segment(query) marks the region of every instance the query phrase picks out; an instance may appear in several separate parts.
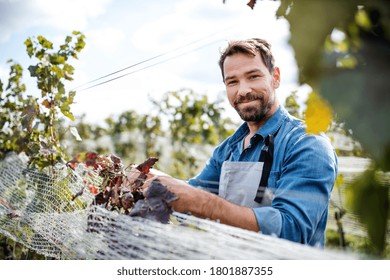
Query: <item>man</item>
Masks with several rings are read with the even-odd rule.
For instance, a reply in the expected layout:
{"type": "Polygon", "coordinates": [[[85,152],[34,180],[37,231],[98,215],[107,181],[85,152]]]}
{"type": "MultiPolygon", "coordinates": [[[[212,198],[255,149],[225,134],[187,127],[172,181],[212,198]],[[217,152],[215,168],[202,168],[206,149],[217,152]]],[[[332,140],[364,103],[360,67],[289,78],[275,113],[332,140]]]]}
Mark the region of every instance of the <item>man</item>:
{"type": "Polygon", "coordinates": [[[280,105],[276,96],[276,90],[280,84],[280,70],[275,66],[269,43],[261,39],[251,39],[231,42],[221,55],[219,63],[229,102],[245,122],[233,134],[217,147],[202,171],[187,183],[168,176],[158,176],[158,180],[179,198],[170,204],[176,212],[189,212],[193,215],[218,221],[222,223],[287,239],[293,241],[314,246],[324,246],[324,235],[327,219],[330,196],[337,174],[337,159],[331,144],[325,136],[307,134],[303,122],[293,117],[280,105]],[[210,192],[191,186],[201,186],[212,191],[210,192]]]}

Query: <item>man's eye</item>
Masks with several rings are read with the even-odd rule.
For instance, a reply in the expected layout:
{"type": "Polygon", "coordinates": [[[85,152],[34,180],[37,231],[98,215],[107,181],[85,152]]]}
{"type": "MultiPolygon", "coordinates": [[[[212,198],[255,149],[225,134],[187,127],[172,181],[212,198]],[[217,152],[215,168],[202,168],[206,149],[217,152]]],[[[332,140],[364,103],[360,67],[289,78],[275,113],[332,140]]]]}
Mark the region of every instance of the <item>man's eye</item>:
{"type": "Polygon", "coordinates": [[[251,80],[256,79],[260,77],[259,75],[252,75],[249,77],[251,80]]]}
{"type": "Polygon", "coordinates": [[[233,80],[229,81],[227,83],[228,86],[232,86],[237,84],[237,81],[233,80]]]}

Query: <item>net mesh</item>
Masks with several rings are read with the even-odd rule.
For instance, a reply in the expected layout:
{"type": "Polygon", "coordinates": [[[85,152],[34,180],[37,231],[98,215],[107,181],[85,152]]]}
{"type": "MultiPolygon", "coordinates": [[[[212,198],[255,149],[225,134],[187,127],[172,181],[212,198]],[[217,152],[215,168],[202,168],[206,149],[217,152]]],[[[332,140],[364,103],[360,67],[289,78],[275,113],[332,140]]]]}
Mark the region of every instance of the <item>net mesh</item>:
{"type": "Polygon", "coordinates": [[[74,171],[65,165],[57,165],[47,173],[27,169],[28,158],[22,155],[10,154],[0,164],[0,234],[9,238],[49,258],[60,259],[255,259],[352,259],[360,257],[340,251],[324,250],[307,246],[225,225],[212,221],[174,212],[171,216],[168,224],[122,214],[117,211],[109,211],[101,206],[93,205],[94,195],[84,186],[91,184],[96,186],[101,184],[102,178],[80,163],[74,171]],[[83,195],[74,196],[83,189],[83,195]]]}

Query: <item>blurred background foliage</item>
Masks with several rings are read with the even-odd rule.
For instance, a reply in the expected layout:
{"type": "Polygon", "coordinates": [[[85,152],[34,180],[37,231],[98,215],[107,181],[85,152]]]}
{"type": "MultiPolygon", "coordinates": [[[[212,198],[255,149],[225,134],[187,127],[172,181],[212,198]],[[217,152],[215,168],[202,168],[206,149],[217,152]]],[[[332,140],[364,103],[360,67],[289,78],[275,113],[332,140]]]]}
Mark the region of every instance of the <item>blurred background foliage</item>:
{"type": "MultiPolygon", "coordinates": [[[[337,121],[344,124],[346,129],[350,130],[372,160],[372,164],[367,171],[349,185],[347,195],[349,204],[367,230],[370,245],[374,254],[380,256],[385,255],[389,225],[389,206],[390,136],[389,124],[390,114],[389,76],[390,72],[390,6],[387,0],[350,0],[338,1],[280,0],[281,4],[277,12],[277,17],[283,17],[289,22],[291,34],[290,43],[294,50],[299,72],[300,83],[310,85],[314,91],[327,101],[337,121]]],[[[319,106],[317,102],[307,104],[309,108],[317,105],[314,111],[329,110],[326,105],[319,106]]]]}

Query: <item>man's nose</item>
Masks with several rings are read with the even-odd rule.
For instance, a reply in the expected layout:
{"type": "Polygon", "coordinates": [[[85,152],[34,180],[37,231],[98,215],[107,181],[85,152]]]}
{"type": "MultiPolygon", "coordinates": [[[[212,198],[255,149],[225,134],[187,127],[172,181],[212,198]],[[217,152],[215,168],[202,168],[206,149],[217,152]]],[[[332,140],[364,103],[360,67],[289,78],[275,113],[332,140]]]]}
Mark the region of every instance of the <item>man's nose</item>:
{"type": "Polygon", "coordinates": [[[251,86],[248,83],[244,82],[240,82],[237,94],[241,96],[245,96],[252,91],[252,90],[251,86]]]}

